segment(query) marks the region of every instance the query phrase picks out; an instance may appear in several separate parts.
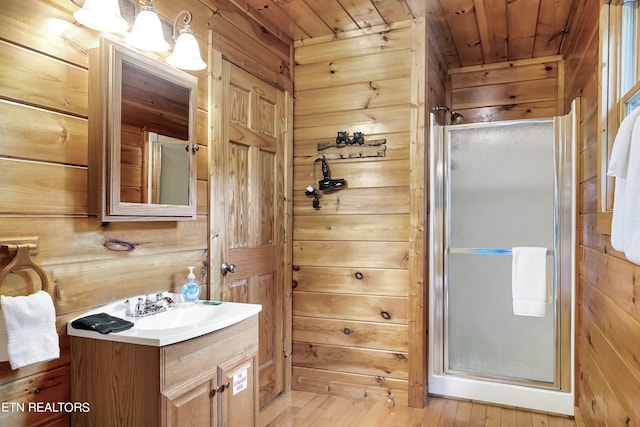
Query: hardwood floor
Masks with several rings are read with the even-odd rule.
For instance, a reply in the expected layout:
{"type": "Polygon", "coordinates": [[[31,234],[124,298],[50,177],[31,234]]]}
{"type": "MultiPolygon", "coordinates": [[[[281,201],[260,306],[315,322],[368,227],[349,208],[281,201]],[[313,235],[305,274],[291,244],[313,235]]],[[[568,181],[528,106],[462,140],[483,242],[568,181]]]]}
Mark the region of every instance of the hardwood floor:
{"type": "Polygon", "coordinates": [[[290,391],[273,401],[260,411],[259,427],[437,427],[453,426],[486,427],[585,427],[579,416],[574,419],[482,404],[441,398],[430,398],[428,406],[422,409],[393,406],[385,403],[345,398],[298,391],[290,391]]]}

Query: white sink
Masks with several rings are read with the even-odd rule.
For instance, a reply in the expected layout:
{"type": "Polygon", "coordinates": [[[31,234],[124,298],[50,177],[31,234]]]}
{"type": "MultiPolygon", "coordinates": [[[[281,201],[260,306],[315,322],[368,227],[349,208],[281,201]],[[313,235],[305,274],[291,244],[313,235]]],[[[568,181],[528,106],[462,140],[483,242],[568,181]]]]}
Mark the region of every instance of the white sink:
{"type": "Polygon", "coordinates": [[[222,304],[218,306],[206,305],[200,303],[195,305],[174,307],[168,309],[167,311],[141,318],[135,322],[135,328],[142,330],[159,330],[180,328],[205,324],[214,321],[218,318],[233,314],[234,309],[238,309],[235,305],[227,304],[222,304]]]}
{"type": "MultiPolygon", "coordinates": [[[[248,318],[260,312],[261,305],[225,302],[214,305],[208,302],[200,301],[196,303],[177,303],[166,311],[144,317],[131,317],[126,315],[126,307],[123,299],[88,311],[77,318],[99,313],[106,313],[134,323],[133,327],[125,331],[115,333],[101,334],[95,331],[74,328],[71,324],[75,318],[67,322],[67,335],[74,336],[154,346],[163,346],[183,341],[225,328],[248,318]]],[[[137,297],[133,297],[129,301],[137,301],[137,297]]]]}

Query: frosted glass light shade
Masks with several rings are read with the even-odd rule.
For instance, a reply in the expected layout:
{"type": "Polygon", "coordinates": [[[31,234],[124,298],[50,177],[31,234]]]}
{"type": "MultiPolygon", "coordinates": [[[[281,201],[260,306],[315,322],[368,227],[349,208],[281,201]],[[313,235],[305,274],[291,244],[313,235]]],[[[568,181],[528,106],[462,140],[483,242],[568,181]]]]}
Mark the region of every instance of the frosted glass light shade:
{"type": "Polygon", "coordinates": [[[73,13],[73,15],[77,22],[87,27],[101,32],[118,33],[123,33],[128,29],[129,25],[121,16],[118,0],[85,0],[84,4],[82,8],[73,13]]]}
{"type": "Polygon", "coordinates": [[[166,59],[167,63],[177,68],[185,70],[201,70],[206,68],[206,63],[202,60],[198,43],[193,32],[188,25],[181,30],[172,54],[166,59]]]}
{"type": "Polygon", "coordinates": [[[144,5],[136,17],[131,33],[125,40],[128,45],[143,50],[159,52],[170,50],[170,46],[164,38],[161,22],[157,13],[157,9],[152,6],[144,5]]]}

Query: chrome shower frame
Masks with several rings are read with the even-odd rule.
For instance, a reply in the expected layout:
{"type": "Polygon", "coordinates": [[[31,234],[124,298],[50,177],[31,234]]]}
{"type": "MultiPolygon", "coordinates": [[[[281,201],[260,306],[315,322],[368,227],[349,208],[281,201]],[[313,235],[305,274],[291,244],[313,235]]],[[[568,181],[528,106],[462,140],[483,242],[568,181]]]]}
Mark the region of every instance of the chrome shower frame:
{"type": "MultiPolygon", "coordinates": [[[[446,320],[448,316],[445,261],[447,256],[445,243],[446,195],[443,183],[446,179],[445,133],[454,127],[440,126],[435,122],[435,116],[431,113],[430,175],[429,264],[429,322],[430,326],[428,376],[429,374],[429,393],[460,398],[489,401],[494,403],[573,415],[574,348],[575,252],[575,154],[575,132],[576,120],[574,115],[553,118],[555,143],[554,160],[556,192],[555,203],[556,226],[553,252],[554,258],[554,281],[557,285],[554,290],[554,326],[556,354],[555,380],[551,384],[522,379],[485,376],[447,370],[447,339],[446,320]],[[484,388],[487,384],[497,398],[491,400],[484,388]],[[572,184],[566,189],[567,182],[572,184]]],[[[513,122],[460,125],[466,128],[509,124],[513,122]]]]}

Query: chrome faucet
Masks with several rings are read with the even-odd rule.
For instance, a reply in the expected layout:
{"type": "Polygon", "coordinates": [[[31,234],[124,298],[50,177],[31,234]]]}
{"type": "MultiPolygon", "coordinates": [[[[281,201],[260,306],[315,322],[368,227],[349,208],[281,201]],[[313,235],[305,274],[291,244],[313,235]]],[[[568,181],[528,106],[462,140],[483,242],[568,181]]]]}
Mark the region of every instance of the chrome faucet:
{"type": "Polygon", "coordinates": [[[162,293],[158,293],[157,295],[156,293],[156,300],[157,301],[153,302],[152,307],[164,307],[165,309],[173,306],[174,303],[172,298],[168,296],[163,296],[162,293]]]}
{"type": "Polygon", "coordinates": [[[173,299],[169,296],[165,296],[161,293],[157,293],[155,297],[155,301],[152,301],[150,297],[146,296],[147,298],[139,297],[134,307],[132,309],[132,304],[128,299],[124,302],[126,306],[126,315],[133,317],[142,317],[151,315],[165,311],[174,305],[173,299]]]}

